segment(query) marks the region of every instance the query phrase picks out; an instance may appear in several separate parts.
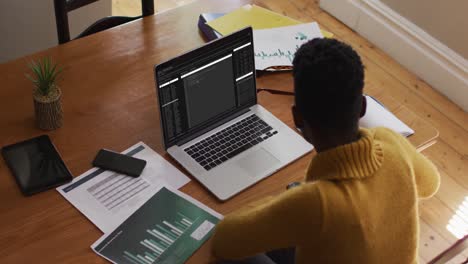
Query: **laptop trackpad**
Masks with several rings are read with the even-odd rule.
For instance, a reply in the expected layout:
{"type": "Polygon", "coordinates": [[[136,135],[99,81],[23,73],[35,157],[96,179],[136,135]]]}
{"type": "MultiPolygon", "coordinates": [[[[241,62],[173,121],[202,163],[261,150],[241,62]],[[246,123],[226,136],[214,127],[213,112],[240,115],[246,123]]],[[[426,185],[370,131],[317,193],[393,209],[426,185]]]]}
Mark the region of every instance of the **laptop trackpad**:
{"type": "Polygon", "coordinates": [[[257,150],[250,153],[244,157],[238,160],[237,164],[241,168],[246,171],[246,173],[252,177],[263,176],[262,173],[270,169],[278,163],[281,162],[268,152],[262,148],[257,150]]]}

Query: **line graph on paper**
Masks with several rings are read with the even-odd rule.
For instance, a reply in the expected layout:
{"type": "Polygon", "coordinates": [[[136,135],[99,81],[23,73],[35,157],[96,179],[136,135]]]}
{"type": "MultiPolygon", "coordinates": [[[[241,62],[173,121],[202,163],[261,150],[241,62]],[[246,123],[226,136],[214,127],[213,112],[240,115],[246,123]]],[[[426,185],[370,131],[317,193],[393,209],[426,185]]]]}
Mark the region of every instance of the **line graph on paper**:
{"type": "Polygon", "coordinates": [[[310,40],[323,37],[317,23],[308,23],[306,24],[302,24],[291,26],[258,30],[254,30],[254,41],[255,63],[257,71],[277,66],[292,66],[292,61],[297,50],[301,45],[310,40]]]}

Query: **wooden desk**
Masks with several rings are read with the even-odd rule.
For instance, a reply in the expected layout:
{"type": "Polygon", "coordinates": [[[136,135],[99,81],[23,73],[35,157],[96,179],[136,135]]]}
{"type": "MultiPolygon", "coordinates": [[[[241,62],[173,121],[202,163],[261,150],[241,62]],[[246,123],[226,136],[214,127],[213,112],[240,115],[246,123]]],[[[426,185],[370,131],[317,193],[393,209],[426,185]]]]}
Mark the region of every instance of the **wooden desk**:
{"type": "MultiPolygon", "coordinates": [[[[72,173],[78,175],[90,168],[92,159],[100,148],[122,150],[141,140],[170,160],[162,148],[153,72],[153,66],[185,51],[195,48],[203,43],[196,26],[198,15],[203,12],[226,12],[252,1],[244,0],[204,0],[154,16],[43,51],[34,55],[0,65],[0,123],[0,146],[12,143],[46,133],[51,137],[72,173]],[[63,92],[64,126],[56,131],[44,132],[35,127],[31,92],[32,84],[24,77],[28,61],[48,55],[66,67],[60,84],[63,92]]],[[[27,197],[22,196],[2,158],[0,161],[0,263],[106,263],[91,251],[90,245],[103,234],[54,190],[27,197]]],[[[225,203],[220,203],[195,180],[186,185],[182,190],[214,209],[224,214],[263,196],[280,192],[287,183],[302,178],[308,162],[313,154],[309,154],[225,203]]],[[[416,146],[424,145],[437,137],[437,131],[393,99],[379,93],[378,89],[366,86],[366,92],[378,98],[414,129],[417,133],[409,139],[416,146]]],[[[297,5],[290,5],[290,1],[274,0],[261,0],[253,2],[304,21],[313,21],[314,10],[307,10],[306,0],[296,0],[297,5]]],[[[293,97],[274,95],[263,92],[259,94],[259,102],[288,125],[293,125],[290,107],[293,97]]],[[[292,90],[292,79],[290,73],[262,75],[258,80],[258,86],[286,90],[292,90]]],[[[205,263],[209,255],[209,246],[204,246],[190,259],[188,263],[205,263]]]]}

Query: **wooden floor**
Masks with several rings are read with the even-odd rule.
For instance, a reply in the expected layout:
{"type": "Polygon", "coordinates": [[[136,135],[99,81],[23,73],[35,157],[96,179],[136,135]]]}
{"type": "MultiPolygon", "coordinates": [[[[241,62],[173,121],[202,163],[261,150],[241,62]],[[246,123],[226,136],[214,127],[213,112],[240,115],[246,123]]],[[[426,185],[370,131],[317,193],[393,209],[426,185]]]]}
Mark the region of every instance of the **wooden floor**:
{"type": "MultiPolygon", "coordinates": [[[[420,263],[426,263],[458,239],[447,227],[451,223],[464,222],[468,226],[468,210],[462,215],[460,207],[464,200],[468,209],[468,114],[454,104],[423,81],[400,65],[379,49],[322,10],[318,6],[318,0],[314,0],[304,7],[305,12],[312,12],[316,18],[321,27],[334,33],[336,38],[346,42],[353,46],[361,56],[366,68],[366,90],[371,89],[380,93],[390,95],[437,128],[440,133],[439,142],[422,153],[428,157],[437,165],[441,174],[441,186],[439,192],[432,198],[420,202],[420,263]],[[457,210],[459,217],[455,217],[457,210]]],[[[113,0],[113,15],[135,15],[140,13],[140,1],[118,0],[113,0]]],[[[192,0],[158,0],[155,5],[156,11],[159,12],[192,2],[192,0]]],[[[468,249],[463,254],[449,263],[460,263],[468,257],[468,249]]],[[[287,10],[283,10],[283,14],[288,15],[287,10]]]]}

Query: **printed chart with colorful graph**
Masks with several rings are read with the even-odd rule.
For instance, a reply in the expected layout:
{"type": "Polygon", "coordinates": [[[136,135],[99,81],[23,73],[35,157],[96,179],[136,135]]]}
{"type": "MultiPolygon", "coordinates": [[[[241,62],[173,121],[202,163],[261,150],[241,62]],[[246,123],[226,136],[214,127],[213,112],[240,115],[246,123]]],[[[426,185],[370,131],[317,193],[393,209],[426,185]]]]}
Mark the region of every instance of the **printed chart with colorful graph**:
{"type": "Polygon", "coordinates": [[[208,212],[198,206],[166,188],[162,188],[147,202],[116,229],[96,242],[92,247],[95,252],[114,263],[148,264],[157,263],[166,263],[171,264],[184,263],[209,237],[213,231],[213,227],[219,222],[220,216],[213,212],[208,212]]]}

